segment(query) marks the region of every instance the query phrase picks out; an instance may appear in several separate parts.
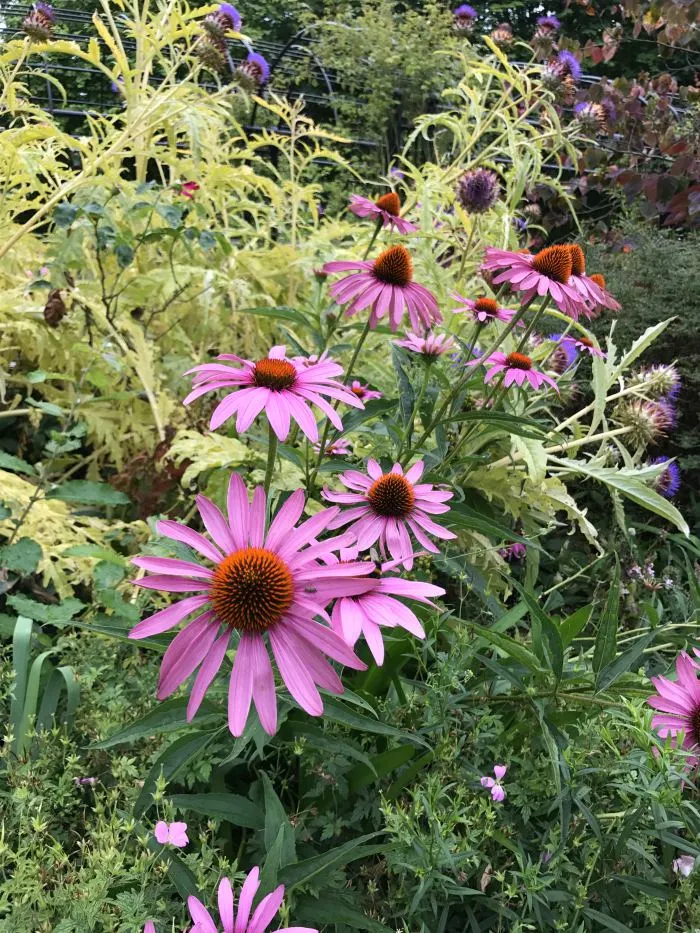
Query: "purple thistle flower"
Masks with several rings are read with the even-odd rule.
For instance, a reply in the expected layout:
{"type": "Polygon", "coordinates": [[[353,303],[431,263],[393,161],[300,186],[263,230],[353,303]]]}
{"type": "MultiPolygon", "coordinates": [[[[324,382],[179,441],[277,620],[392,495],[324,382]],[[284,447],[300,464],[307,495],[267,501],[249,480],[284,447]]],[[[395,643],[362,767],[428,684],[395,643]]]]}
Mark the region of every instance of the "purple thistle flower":
{"type": "Polygon", "coordinates": [[[572,53],[567,50],[561,50],[558,55],[556,60],[559,72],[563,76],[571,76],[574,80],[578,80],[582,74],[581,66],[578,60],[572,53]]]}
{"type": "Polygon", "coordinates": [[[475,9],[468,4],[462,4],[453,10],[453,16],[460,18],[469,18],[473,20],[477,19],[477,13],[475,9]]]}
{"type": "Polygon", "coordinates": [[[50,4],[43,2],[37,2],[24,19],[22,23],[22,27],[25,33],[30,39],[38,41],[46,41],[51,38],[56,20],[56,14],[50,4]]]}
{"type": "Polygon", "coordinates": [[[462,207],[469,213],[478,214],[485,213],[493,207],[499,196],[499,190],[498,179],[495,173],[487,169],[479,168],[468,172],[463,175],[458,184],[456,193],[457,199],[462,207]]]}
{"type": "Polygon", "coordinates": [[[537,26],[546,31],[558,31],[561,27],[561,22],[555,15],[546,15],[540,17],[536,20],[537,26]]]}
{"type": "Polygon", "coordinates": [[[228,31],[240,32],[242,24],[242,19],[240,14],[236,7],[228,3],[221,3],[216,11],[207,15],[202,23],[204,29],[211,35],[222,40],[228,31]]]}
{"type": "Polygon", "coordinates": [[[655,482],[655,490],[668,499],[672,499],[679,491],[681,484],[681,472],[676,462],[665,456],[660,456],[649,461],[653,465],[665,463],[667,464],[666,468],[657,478],[655,482]]]}
{"type": "Polygon", "coordinates": [[[251,51],[248,55],[246,60],[238,65],[236,70],[242,83],[251,91],[262,87],[269,80],[270,74],[270,68],[268,62],[261,54],[251,51]]]}

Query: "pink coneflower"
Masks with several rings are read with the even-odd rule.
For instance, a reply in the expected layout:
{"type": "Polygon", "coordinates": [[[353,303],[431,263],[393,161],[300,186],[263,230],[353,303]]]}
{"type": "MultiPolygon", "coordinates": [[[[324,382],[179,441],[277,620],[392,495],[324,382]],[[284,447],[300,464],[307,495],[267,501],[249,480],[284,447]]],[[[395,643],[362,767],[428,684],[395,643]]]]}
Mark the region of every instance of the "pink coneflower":
{"type": "Polygon", "coordinates": [[[523,302],[527,302],[536,295],[543,297],[549,295],[559,309],[576,319],[585,307],[584,301],[570,281],[573,265],[571,254],[568,246],[550,246],[535,254],[513,252],[487,247],[483,268],[490,272],[499,272],[493,278],[493,285],[508,283],[512,289],[523,293],[523,302]]]}
{"type": "Polygon", "coordinates": [[[506,793],[501,783],[507,771],[507,766],[498,764],[493,767],[495,779],[488,776],[482,776],[480,782],[482,786],[490,789],[492,799],[496,802],[501,802],[506,798],[506,793]]]}
{"type": "MultiPolygon", "coordinates": [[[[658,692],[647,699],[649,705],[660,712],[652,717],[652,726],[662,740],[670,736],[674,741],[682,735],[681,748],[700,753],[700,684],[696,674],[697,664],[683,651],[676,659],[677,680],[672,681],[662,676],[652,677],[651,681],[658,692]]],[[[697,757],[692,757],[690,761],[691,766],[697,763],[697,757]]]]}
{"type": "Polygon", "coordinates": [[[368,385],[364,385],[358,380],[353,380],[350,386],[350,390],[364,403],[374,399],[378,399],[382,398],[382,393],[378,391],[370,389],[368,385]]]}
{"type": "MultiPolygon", "coordinates": [[[[324,454],[327,456],[346,456],[352,453],[352,447],[349,441],[341,438],[325,445],[324,454]]],[[[312,445],[315,452],[320,454],[321,448],[320,442],[312,445]]]]}
{"type": "MultiPolygon", "coordinates": [[[[444,595],[445,590],[432,584],[411,580],[406,580],[387,574],[397,565],[395,561],[382,564],[379,577],[363,578],[367,585],[366,591],[336,600],[331,615],[333,627],[352,648],[363,634],[367,644],[377,664],[382,665],[384,658],[384,646],[381,627],[401,627],[422,640],[425,636],[421,623],[413,612],[396,597],[415,600],[437,609],[429,598],[444,595]]],[[[355,561],[359,555],[358,547],[340,551],[340,561],[355,561]]]]}
{"type": "Polygon", "coordinates": [[[370,217],[381,222],[384,228],[396,229],[399,233],[404,234],[416,231],[418,226],[400,217],[401,203],[399,195],[393,191],[379,197],[375,202],[358,195],[351,195],[349,210],[359,217],[370,217]]]}
{"type": "Polygon", "coordinates": [[[397,345],[429,359],[434,359],[452,349],[454,345],[454,338],[443,334],[437,335],[430,333],[422,336],[409,332],[404,340],[396,341],[397,345]]]}
{"type": "Polygon", "coordinates": [[[200,189],[200,185],[194,181],[188,181],[180,186],[180,192],[185,198],[189,199],[193,199],[196,193],[200,189]]]}
{"type": "Polygon", "coordinates": [[[596,279],[585,275],[585,258],[582,248],[576,244],[567,244],[572,260],[572,271],[569,283],[580,296],[587,308],[594,310],[600,307],[604,307],[614,311],[619,311],[621,307],[604,287],[601,287],[596,279]]]}
{"type": "Polygon", "coordinates": [[[346,261],[325,263],[323,270],[330,273],[352,271],[353,274],[335,282],[330,287],[330,292],[338,304],[351,303],[346,310],[346,315],[350,316],[366,308],[371,307],[370,326],[374,330],[379,322],[388,312],[391,329],[396,333],[407,308],[412,329],[416,330],[427,329],[442,320],[435,297],[423,286],[413,281],[413,264],[408,250],[399,244],[385,250],[373,261],[346,261]]]}
{"type": "Polygon", "coordinates": [[[230,480],[227,502],[228,520],[207,497],[197,496],[197,507],[210,538],[174,521],[160,521],[156,527],[162,535],[187,544],[215,565],[213,569],[195,562],[146,556],[134,558],[132,563],[153,575],[135,581],[136,586],[168,592],[193,593],[142,621],[130,633],[129,638],[144,638],[170,630],[189,615],[199,613],[173,640],[163,656],[157,698],[169,697],[199,666],[187,709],[188,722],[194,716],[208,688],[220,668],[234,631],[239,637],[229,688],[229,727],[235,737],[243,733],[252,699],[265,732],[273,735],[277,726],[275,681],[268,653],[268,642],[283,681],[298,704],[312,716],[322,715],[323,705],[316,684],[333,693],[343,693],[342,683],[325,656],[358,670],[365,667],[334,631],[314,620],[316,616],[329,620],[324,608],[331,600],[364,590],[364,582],[356,580],[373,569],[367,562],[327,566],[319,562],[353,540],[346,534],[317,543],[317,538],[339,514],[336,508],[322,510],[296,528],[305,505],[304,494],[300,489],[287,499],[266,531],[266,496],[262,487],[256,487],[251,506],[241,477],[234,473],[230,480]]]}
{"type": "Polygon", "coordinates": [[[304,434],[313,442],[318,441],[318,429],[310,405],[318,406],[338,431],[342,430],[342,422],[334,409],[322,396],[328,396],[360,409],[364,407],[361,400],[333,377],[342,375],[343,369],[329,357],[310,365],[286,357],[286,346],[273,346],[266,357],[255,362],[232,354],[222,354],[216,359],[234,361],[242,364],[242,368],[234,368],[219,363],[201,364],[189,370],[187,374],[194,373],[192,390],[183,401],[186,405],[208,392],[234,386],[237,390],[226,396],[216,407],[211,417],[210,428],[214,431],[237,411],[236,431],[244,433],[263,409],[277,438],[283,442],[289,434],[291,418],[297,423],[304,434]]]}
{"type": "MultiPolygon", "coordinates": [[[[260,870],[256,865],[247,876],[242,886],[238,900],[237,910],[234,911],[234,901],[232,887],[228,878],[222,878],[219,884],[217,895],[219,919],[223,933],[264,933],[278,912],[283,900],[285,887],[281,885],[263,898],[251,916],[253,901],[260,886],[260,870]]],[[[189,896],[188,907],[194,925],[192,933],[219,933],[219,928],[209,912],[195,896],[189,896]]],[[[318,930],[304,927],[279,928],[276,933],[318,933],[318,930]]]]}
{"type": "Polygon", "coordinates": [[[154,835],[158,843],[162,845],[168,844],[182,849],[190,843],[186,832],[188,825],[184,822],[174,822],[169,824],[161,820],[156,823],[154,830],[154,835]]]}
{"type": "Polygon", "coordinates": [[[356,544],[360,551],[368,550],[378,540],[383,555],[389,554],[409,570],[413,567],[413,550],[410,539],[409,530],[423,547],[433,553],[440,553],[427,534],[446,540],[456,538],[455,534],[434,522],[428,515],[449,512],[449,507],[443,503],[452,498],[453,493],[427,484],[414,485],[424,472],[424,464],[420,460],[404,474],[401,464],[395,463],[390,473],[383,473],[377,461],[370,459],[367,465],[367,475],[354,470],[341,474],[340,481],[353,492],[339,493],[324,489],[323,495],[326,500],[353,507],[344,510],[331,521],[329,528],[338,528],[352,522],[348,530],[356,537],[356,544]]]}
{"type": "Polygon", "coordinates": [[[144,927],[143,933],[157,933],[155,926],[153,921],[147,921],[144,927]]]}
{"type": "Polygon", "coordinates": [[[461,305],[453,309],[453,313],[470,312],[474,320],[481,324],[487,324],[494,320],[498,320],[506,323],[510,321],[517,312],[509,309],[500,307],[495,299],[485,297],[481,297],[475,300],[467,299],[458,293],[454,292],[450,296],[461,305]]]}
{"type": "Polygon", "coordinates": [[[531,358],[518,352],[507,354],[497,350],[485,359],[481,358],[470,361],[465,365],[470,366],[481,364],[489,367],[484,379],[485,384],[489,382],[499,373],[505,373],[503,384],[506,389],[513,383],[522,387],[526,381],[532,388],[537,389],[544,383],[551,386],[558,392],[557,384],[553,378],[535,369],[531,358]]]}

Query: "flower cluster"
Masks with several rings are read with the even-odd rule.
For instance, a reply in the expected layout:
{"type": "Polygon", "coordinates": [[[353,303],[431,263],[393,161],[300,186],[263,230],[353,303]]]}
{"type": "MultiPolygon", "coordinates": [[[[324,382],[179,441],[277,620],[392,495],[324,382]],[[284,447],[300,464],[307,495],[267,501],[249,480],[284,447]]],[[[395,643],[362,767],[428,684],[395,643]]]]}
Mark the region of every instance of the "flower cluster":
{"type": "MultiPolygon", "coordinates": [[[[202,21],[202,33],[195,44],[194,52],[206,68],[217,73],[225,73],[232,65],[228,50],[227,36],[232,33],[239,33],[242,26],[242,18],[236,7],[227,2],[221,2],[217,9],[206,15],[202,21]]],[[[235,66],[234,76],[239,86],[249,93],[259,90],[270,79],[270,66],[262,55],[249,49],[247,57],[235,66]]]]}

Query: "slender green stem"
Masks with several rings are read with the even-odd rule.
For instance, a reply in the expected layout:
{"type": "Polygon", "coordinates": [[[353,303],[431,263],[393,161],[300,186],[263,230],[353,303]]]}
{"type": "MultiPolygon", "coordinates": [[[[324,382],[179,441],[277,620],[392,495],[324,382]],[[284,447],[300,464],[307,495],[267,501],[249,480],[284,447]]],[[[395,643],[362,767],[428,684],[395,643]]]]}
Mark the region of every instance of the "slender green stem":
{"type": "Polygon", "coordinates": [[[270,486],[274,470],[278,442],[277,437],[271,425],[268,425],[268,450],[266,471],[264,481],[264,488],[266,493],[269,493],[270,486]]]}
{"type": "Polygon", "coordinates": [[[370,240],[363,256],[363,261],[367,260],[369,254],[382,227],[382,221],[380,217],[375,226],[372,236],[370,240]]]}
{"type": "Polygon", "coordinates": [[[457,276],[455,281],[458,292],[461,284],[467,259],[471,251],[472,243],[478,227],[478,222],[476,216],[472,220],[472,224],[465,247],[457,276]]]}
{"type": "Polygon", "coordinates": [[[409,422],[404,433],[397,455],[397,460],[401,463],[401,455],[407,440],[410,445],[410,439],[413,433],[414,425],[416,418],[419,413],[421,404],[426,392],[429,380],[431,360],[424,361],[424,370],[422,382],[419,394],[413,406],[409,422]]]}

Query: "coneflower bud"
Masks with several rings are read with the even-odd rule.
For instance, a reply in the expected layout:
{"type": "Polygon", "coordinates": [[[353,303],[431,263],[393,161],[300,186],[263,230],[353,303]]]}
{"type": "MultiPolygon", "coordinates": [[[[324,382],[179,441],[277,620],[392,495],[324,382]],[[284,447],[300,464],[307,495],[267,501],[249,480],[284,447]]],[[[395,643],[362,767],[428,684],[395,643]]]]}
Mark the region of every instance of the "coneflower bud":
{"type": "Polygon", "coordinates": [[[469,213],[476,214],[485,213],[493,207],[499,197],[499,186],[496,174],[490,170],[479,168],[465,173],[459,181],[456,193],[457,199],[462,207],[469,213]]]}
{"type": "Polygon", "coordinates": [[[22,27],[26,35],[31,39],[37,41],[47,41],[52,37],[56,18],[55,13],[51,6],[47,3],[41,2],[37,2],[24,19],[22,23],[22,27]]]}
{"type": "Polygon", "coordinates": [[[664,399],[653,401],[642,399],[632,399],[619,405],[615,413],[616,420],[623,426],[631,428],[630,436],[640,448],[656,442],[661,438],[667,436],[669,432],[676,424],[676,412],[672,404],[664,399]]]}

